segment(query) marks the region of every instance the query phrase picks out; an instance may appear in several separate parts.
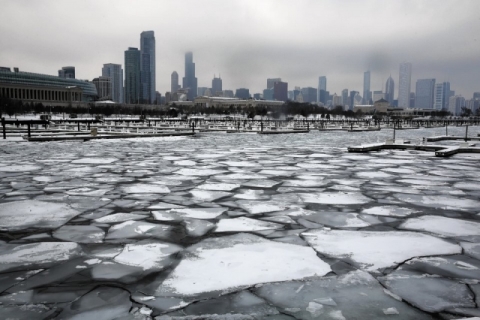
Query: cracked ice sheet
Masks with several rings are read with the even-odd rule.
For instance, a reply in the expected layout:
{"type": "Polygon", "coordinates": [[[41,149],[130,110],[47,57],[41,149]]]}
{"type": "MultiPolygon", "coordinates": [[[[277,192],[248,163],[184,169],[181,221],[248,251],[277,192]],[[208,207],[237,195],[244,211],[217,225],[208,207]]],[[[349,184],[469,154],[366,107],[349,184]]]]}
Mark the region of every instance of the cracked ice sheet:
{"type": "Polygon", "coordinates": [[[170,193],[170,192],[169,188],[161,185],[151,184],[134,184],[127,186],[123,187],[123,191],[126,193],[132,194],[145,193],[159,193],[161,194],[170,193]]]}
{"type": "Polygon", "coordinates": [[[33,200],[26,200],[0,204],[0,231],[17,231],[31,228],[38,229],[54,229],[61,226],[74,217],[81,213],[80,212],[63,203],[56,203],[33,200]]]}
{"type": "Polygon", "coordinates": [[[293,281],[260,285],[254,289],[254,293],[268,301],[284,313],[292,315],[297,319],[311,320],[316,319],[341,320],[350,319],[386,319],[383,309],[394,308],[400,313],[393,318],[406,320],[415,319],[421,320],[431,319],[431,316],[393,298],[385,293],[383,288],[374,277],[363,271],[357,270],[338,277],[315,278],[304,281],[293,281]]]}
{"type": "Polygon", "coordinates": [[[283,229],[283,225],[273,222],[261,221],[254,219],[243,217],[231,219],[222,219],[217,223],[217,227],[214,233],[233,232],[243,232],[268,230],[283,229]]]}
{"type": "Polygon", "coordinates": [[[398,228],[402,229],[424,231],[436,234],[445,237],[454,237],[476,235],[476,236],[480,235],[480,223],[468,220],[457,219],[440,216],[427,215],[416,218],[412,218],[407,220],[398,228]]]}
{"type": "Polygon", "coordinates": [[[268,282],[293,280],[313,276],[322,276],[331,271],[329,265],[322,261],[311,248],[275,242],[256,236],[248,234],[235,234],[237,235],[206,239],[186,249],[186,253],[180,263],[159,287],[153,288],[156,296],[194,296],[202,294],[211,295],[220,291],[224,293],[234,291],[240,288],[268,282]]]}
{"type": "Polygon", "coordinates": [[[34,269],[49,267],[61,261],[64,261],[72,259],[82,254],[81,248],[77,243],[69,242],[39,242],[35,243],[22,245],[7,245],[0,247],[0,272],[34,269]]]}
{"type": "Polygon", "coordinates": [[[298,194],[304,202],[309,203],[329,204],[336,205],[341,205],[364,204],[369,202],[373,200],[369,198],[360,193],[350,192],[325,192],[321,193],[300,193],[298,194]]]}
{"type": "Polygon", "coordinates": [[[374,231],[312,230],[301,234],[306,240],[317,252],[341,259],[351,260],[365,270],[374,272],[380,269],[395,266],[410,258],[424,256],[435,255],[458,254],[462,251],[461,247],[435,237],[418,233],[410,232],[390,231],[386,232],[374,231]]]}
{"type": "Polygon", "coordinates": [[[113,158],[103,158],[97,157],[99,158],[83,158],[74,160],[70,163],[75,164],[109,164],[114,162],[118,160],[119,159],[113,158]]]}
{"type": "Polygon", "coordinates": [[[397,199],[406,202],[411,203],[415,205],[434,208],[450,209],[455,210],[464,210],[468,211],[477,210],[480,208],[480,201],[475,200],[466,198],[454,197],[445,195],[437,196],[433,196],[410,194],[393,194],[397,199]]]}

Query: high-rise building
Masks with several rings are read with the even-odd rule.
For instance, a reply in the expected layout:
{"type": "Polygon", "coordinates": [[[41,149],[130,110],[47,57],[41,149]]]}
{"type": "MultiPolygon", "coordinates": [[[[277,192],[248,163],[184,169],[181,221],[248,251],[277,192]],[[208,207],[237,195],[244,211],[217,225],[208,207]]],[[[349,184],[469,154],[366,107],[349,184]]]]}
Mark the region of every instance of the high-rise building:
{"type": "Polygon", "coordinates": [[[277,82],[281,82],[281,78],[267,78],[267,89],[273,89],[275,83],[277,82]]]}
{"type": "Polygon", "coordinates": [[[321,102],[324,104],[326,104],[327,96],[326,92],[327,82],[326,76],[320,76],[318,82],[318,83],[317,102],[321,102]]]}
{"type": "Polygon", "coordinates": [[[172,94],[178,91],[179,87],[179,77],[177,72],[175,71],[173,71],[171,75],[171,91],[170,91],[172,94]]]}
{"type": "Polygon", "coordinates": [[[288,96],[288,100],[292,100],[290,101],[294,100],[294,91],[292,90],[290,90],[287,92],[288,96]]]}
{"type": "Polygon", "coordinates": [[[422,109],[433,109],[434,99],[435,79],[420,79],[416,81],[415,103],[415,107],[422,109]]]}
{"type": "Polygon", "coordinates": [[[372,99],[371,100],[370,81],[370,71],[366,71],[365,73],[364,71],[363,88],[363,103],[366,104],[370,104],[372,99]]]}
{"type": "Polygon", "coordinates": [[[287,82],[283,82],[279,81],[281,82],[275,82],[274,85],[274,92],[273,96],[274,100],[287,102],[288,96],[288,84],[287,82]]]}
{"type": "Polygon", "coordinates": [[[332,97],[332,103],[333,107],[340,106],[342,106],[342,100],[341,96],[337,96],[337,95],[335,92],[334,95],[332,97]]]}
{"type": "Polygon", "coordinates": [[[233,90],[223,90],[223,97],[233,98],[234,96],[233,90]]]}
{"type": "Polygon", "coordinates": [[[262,94],[258,93],[255,93],[253,96],[254,99],[257,100],[261,100],[262,98],[262,94]]]}
{"type": "Polygon", "coordinates": [[[119,64],[108,63],[103,65],[102,72],[102,77],[109,77],[111,82],[111,100],[117,103],[124,103],[123,82],[123,71],[121,65],[119,64]]]}
{"type": "Polygon", "coordinates": [[[409,102],[410,98],[411,86],[411,75],[412,67],[411,63],[401,63],[399,73],[399,80],[398,103],[398,107],[403,108],[408,108],[410,104],[409,102]]]}
{"type": "Polygon", "coordinates": [[[272,88],[270,89],[264,89],[263,92],[263,99],[268,100],[273,100],[274,98],[274,89],[272,88]]]}
{"type": "Polygon", "coordinates": [[[111,78],[102,76],[101,77],[95,78],[92,81],[95,86],[97,90],[98,98],[99,101],[111,100],[112,98],[111,91],[112,93],[112,85],[111,78]]]}
{"type": "Polygon", "coordinates": [[[436,110],[448,110],[448,106],[450,95],[450,83],[448,82],[441,82],[443,83],[439,83],[435,84],[434,100],[434,104],[433,108],[436,110]]]}
{"type": "Polygon", "coordinates": [[[187,97],[189,101],[193,101],[197,94],[197,79],[195,76],[195,63],[193,63],[193,53],[188,51],[185,55],[185,76],[183,79],[183,89],[188,90],[187,93],[187,97]]]}
{"type": "Polygon", "coordinates": [[[415,98],[416,100],[415,93],[413,92],[411,92],[409,96],[409,108],[411,108],[411,109],[415,108],[415,98]]]}
{"type": "Polygon", "coordinates": [[[341,94],[342,100],[342,104],[344,107],[349,106],[348,91],[348,89],[343,89],[341,94]]]}
{"type": "Polygon", "coordinates": [[[390,106],[393,106],[394,104],[394,88],[395,90],[394,82],[393,78],[391,76],[387,79],[385,87],[385,100],[388,101],[390,106]]]}
{"type": "Polygon", "coordinates": [[[356,91],[352,91],[354,90],[350,91],[349,101],[349,105],[352,110],[354,105],[355,107],[355,96],[360,92],[356,91]]]}
{"type": "Polygon", "coordinates": [[[217,79],[214,74],[214,78],[212,80],[212,93],[214,96],[221,95],[223,89],[222,88],[222,80],[220,77],[220,75],[217,79]]]}
{"type": "Polygon", "coordinates": [[[60,70],[58,70],[58,76],[62,78],[75,79],[75,67],[73,66],[65,66],[67,67],[62,67],[62,69],[60,70]]]}
{"type": "Polygon", "coordinates": [[[312,87],[305,87],[307,88],[302,88],[301,90],[303,97],[304,102],[314,103],[317,102],[317,89],[316,89],[312,87]]]}
{"type": "Polygon", "coordinates": [[[155,42],[154,31],[145,31],[141,33],[140,42],[140,50],[141,60],[140,64],[141,74],[141,98],[142,102],[147,103],[154,103],[156,96],[156,86],[155,79],[156,75],[155,58],[155,42]]]}
{"type": "Polygon", "coordinates": [[[473,95],[473,99],[476,100],[480,100],[480,92],[474,92],[473,95]]]}
{"type": "Polygon", "coordinates": [[[140,103],[141,94],[140,81],[140,52],[137,48],[129,47],[125,52],[125,103],[129,104],[133,104],[140,103]]]}
{"type": "Polygon", "coordinates": [[[456,95],[449,98],[449,108],[448,110],[453,114],[451,115],[460,115],[462,107],[466,106],[465,105],[465,98],[460,95],[456,95]]]}
{"type": "Polygon", "coordinates": [[[244,99],[246,100],[250,98],[250,96],[249,89],[243,88],[238,88],[240,89],[236,89],[235,97],[236,97],[240,99],[244,99]]]}

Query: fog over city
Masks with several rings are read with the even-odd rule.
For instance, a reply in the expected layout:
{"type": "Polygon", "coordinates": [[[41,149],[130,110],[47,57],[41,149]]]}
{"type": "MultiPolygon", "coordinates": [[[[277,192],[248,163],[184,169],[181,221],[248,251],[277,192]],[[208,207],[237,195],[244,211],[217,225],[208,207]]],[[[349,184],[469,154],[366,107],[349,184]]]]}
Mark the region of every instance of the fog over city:
{"type": "MultiPolygon", "coordinates": [[[[170,89],[170,74],[176,70],[180,77],[184,76],[184,53],[192,50],[199,87],[209,87],[214,74],[222,76],[224,89],[249,88],[251,93],[262,92],[266,85],[266,78],[279,77],[288,83],[290,91],[296,86],[317,86],[319,76],[328,76],[328,91],[339,94],[345,88],[362,91],[363,71],[371,70],[371,90],[383,90],[389,74],[398,82],[399,63],[407,61],[412,63],[412,89],[417,78],[436,78],[437,82],[450,81],[452,89],[468,98],[480,88],[480,42],[478,38],[480,1],[352,1],[225,1],[221,0],[197,1],[193,0],[181,1],[58,1],[0,0],[2,16],[0,20],[0,67],[18,67],[24,71],[56,75],[59,68],[70,65],[75,66],[78,79],[90,80],[101,75],[101,69],[104,63],[124,64],[124,51],[131,47],[139,47],[139,36],[142,31],[154,30],[156,39],[156,90],[163,94],[170,89]]],[[[396,86],[395,98],[399,92],[396,86]]]]}

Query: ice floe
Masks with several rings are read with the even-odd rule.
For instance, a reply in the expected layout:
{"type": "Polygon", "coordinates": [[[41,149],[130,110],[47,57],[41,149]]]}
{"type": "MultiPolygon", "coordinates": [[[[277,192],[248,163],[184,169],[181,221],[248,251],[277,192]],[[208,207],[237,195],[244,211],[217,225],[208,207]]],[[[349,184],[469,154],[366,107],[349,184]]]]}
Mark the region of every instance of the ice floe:
{"type": "Polygon", "coordinates": [[[299,195],[303,200],[304,202],[309,203],[329,204],[336,205],[344,205],[363,204],[373,201],[369,198],[360,193],[350,192],[325,192],[323,193],[300,193],[299,195]]]}
{"type": "Polygon", "coordinates": [[[151,184],[134,184],[122,188],[125,193],[133,194],[142,193],[158,193],[163,194],[170,193],[170,192],[169,188],[161,185],[151,184]]]}
{"type": "Polygon", "coordinates": [[[53,237],[61,240],[74,242],[81,243],[101,243],[105,235],[104,231],[98,227],[86,225],[65,225],[56,230],[52,233],[53,237]]]}
{"type": "Polygon", "coordinates": [[[283,225],[276,223],[258,220],[245,217],[238,217],[240,218],[228,219],[222,219],[217,223],[217,227],[215,231],[216,233],[233,232],[243,232],[256,231],[278,229],[282,229],[283,225]]]}
{"type": "Polygon", "coordinates": [[[409,219],[398,227],[402,229],[424,231],[436,234],[440,236],[449,237],[480,235],[480,223],[472,221],[451,218],[440,216],[428,215],[409,219]]]}
{"type": "Polygon", "coordinates": [[[81,213],[64,203],[58,203],[33,200],[26,200],[22,201],[9,202],[0,204],[0,231],[16,231],[28,229],[54,229],[59,227],[67,222],[74,217],[81,213]]]}
{"type": "Polygon", "coordinates": [[[48,267],[58,263],[58,262],[68,260],[76,257],[82,254],[82,251],[80,247],[77,243],[69,242],[37,242],[37,243],[17,245],[6,245],[1,248],[0,255],[0,272],[34,269],[48,267]]]}
{"type": "Polygon", "coordinates": [[[461,253],[461,247],[431,236],[418,233],[393,231],[388,232],[374,231],[321,230],[311,230],[302,234],[305,240],[317,251],[328,256],[350,260],[355,263],[361,268],[368,271],[375,271],[384,268],[395,266],[413,257],[436,255],[455,254],[461,253]]]}
{"type": "Polygon", "coordinates": [[[180,263],[155,291],[155,296],[190,296],[202,293],[232,291],[240,288],[268,282],[294,280],[317,275],[322,276],[330,271],[330,267],[318,257],[311,248],[292,245],[266,240],[260,237],[248,234],[238,234],[217,238],[206,239],[186,249],[187,253],[180,263]]]}

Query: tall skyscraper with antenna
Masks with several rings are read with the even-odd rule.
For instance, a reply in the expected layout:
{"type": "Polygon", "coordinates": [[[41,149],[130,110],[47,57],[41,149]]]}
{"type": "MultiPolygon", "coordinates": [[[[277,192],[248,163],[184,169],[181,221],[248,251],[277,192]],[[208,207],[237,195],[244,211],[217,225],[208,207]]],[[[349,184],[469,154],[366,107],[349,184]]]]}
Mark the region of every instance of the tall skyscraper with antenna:
{"type": "Polygon", "coordinates": [[[189,101],[193,101],[194,99],[197,95],[197,79],[195,76],[195,63],[193,63],[193,53],[188,51],[185,55],[185,76],[183,79],[183,89],[188,90],[187,93],[187,97],[189,101]]]}

